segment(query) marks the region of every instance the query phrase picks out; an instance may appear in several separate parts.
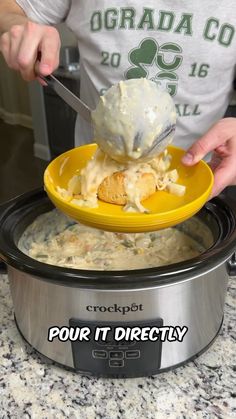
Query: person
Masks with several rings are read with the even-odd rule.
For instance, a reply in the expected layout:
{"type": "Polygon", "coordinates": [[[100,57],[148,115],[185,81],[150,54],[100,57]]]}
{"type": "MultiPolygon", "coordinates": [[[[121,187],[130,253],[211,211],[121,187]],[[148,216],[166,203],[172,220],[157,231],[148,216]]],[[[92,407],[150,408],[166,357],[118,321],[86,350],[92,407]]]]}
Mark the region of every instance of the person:
{"type": "MultiPolygon", "coordinates": [[[[236,36],[235,31],[236,9],[232,0],[219,1],[209,0],[199,2],[180,0],[173,2],[166,0],[150,0],[146,5],[138,0],[131,1],[109,0],[50,0],[43,2],[36,0],[2,0],[0,4],[0,49],[9,67],[20,72],[23,78],[28,81],[35,79],[40,75],[49,75],[59,66],[60,38],[54,24],[64,21],[77,37],[80,56],[81,97],[92,109],[96,107],[99,97],[113,84],[123,79],[146,77],[164,86],[173,97],[176,107],[178,119],[174,143],[187,150],[182,163],[192,166],[211,152],[210,164],[214,172],[214,182],[212,197],[218,194],[228,185],[236,185],[236,118],[223,118],[232,95],[236,58],[236,36]]],[[[75,145],[92,140],[92,131],[85,121],[78,119],[75,129],[75,145]]]]}

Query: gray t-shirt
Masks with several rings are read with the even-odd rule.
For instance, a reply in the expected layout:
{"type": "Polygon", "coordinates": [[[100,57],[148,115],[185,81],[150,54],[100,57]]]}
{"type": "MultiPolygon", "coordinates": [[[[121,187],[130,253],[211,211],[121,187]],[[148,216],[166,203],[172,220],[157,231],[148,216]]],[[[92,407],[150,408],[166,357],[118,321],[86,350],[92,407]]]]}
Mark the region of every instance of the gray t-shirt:
{"type": "MultiPolygon", "coordinates": [[[[142,1],[99,0],[50,0],[46,2],[35,0],[16,0],[31,19],[39,23],[52,24],[64,21],[77,37],[80,52],[81,84],[81,97],[91,108],[95,108],[100,95],[113,84],[123,79],[146,77],[160,83],[168,89],[175,102],[178,116],[177,127],[174,143],[184,148],[189,147],[197,138],[203,134],[218,120],[223,116],[231,98],[235,73],[236,53],[236,37],[235,33],[236,11],[234,0],[202,0],[198,1],[188,0],[149,0],[146,5],[142,1]]],[[[75,141],[76,145],[92,141],[92,131],[86,122],[78,118],[75,133],[75,141]]]]}

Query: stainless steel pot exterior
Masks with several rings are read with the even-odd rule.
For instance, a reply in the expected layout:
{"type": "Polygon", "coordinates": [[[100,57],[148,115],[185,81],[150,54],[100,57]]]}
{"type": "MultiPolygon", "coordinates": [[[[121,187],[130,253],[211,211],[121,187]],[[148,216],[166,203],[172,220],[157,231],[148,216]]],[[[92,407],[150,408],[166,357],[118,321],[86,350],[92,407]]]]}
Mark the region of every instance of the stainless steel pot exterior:
{"type": "Polygon", "coordinates": [[[161,317],[165,325],[172,326],[187,326],[188,330],[182,342],[163,342],[160,371],[184,362],[206,348],[217,334],[221,326],[228,279],[226,262],[196,277],[190,277],[186,280],[178,281],[176,276],[176,282],[166,285],[145,288],[145,282],[141,289],[115,289],[109,290],[85,289],[61,285],[45,281],[9,266],[8,271],[16,318],[19,329],[26,340],[38,351],[49,358],[59,363],[74,368],[71,341],[63,342],[56,339],[49,343],[47,337],[49,328],[55,326],[69,326],[69,318],[75,318],[87,321],[115,322],[119,321],[125,324],[132,321],[154,320],[161,317]],[[141,310],[133,311],[124,313],[107,309],[116,305],[122,307],[141,307],[141,310]],[[103,307],[102,312],[98,307],[103,307]]]}
{"type": "Polygon", "coordinates": [[[236,205],[228,200],[215,198],[202,209],[199,216],[212,231],[215,242],[208,250],[190,261],[186,261],[164,267],[142,270],[120,271],[91,271],[67,269],[41,263],[32,259],[20,251],[17,245],[20,236],[27,226],[40,214],[51,209],[43,190],[28,193],[5,205],[0,211],[0,256],[7,265],[17,324],[24,338],[38,351],[54,361],[82,372],[110,376],[140,376],[150,375],[179,365],[194,357],[206,349],[212,342],[221,327],[228,277],[227,272],[235,269],[235,262],[233,258],[228,262],[235,250],[236,242],[236,205]],[[105,367],[96,359],[99,344],[91,340],[89,346],[81,346],[79,342],[62,342],[57,339],[48,342],[48,328],[56,326],[60,327],[74,325],[114,325],[118,323],[124,327],[144,324],[161,325],[163,320],[163,326],[178,327],[187,326],[188,330],[182,341],[165,341],[162,345],[145,341],[127,349],[111,344],[122,353],[124,361],[122,365],[123,371],[114,372],[116,359],[111,360],[114,350],[107,349],[110,343],[106,344],[106,351],[107,359],[105,367]],[[128,354],[135,352],[133,348],[140,349],[136,360],[128,360],[128,354]]]}

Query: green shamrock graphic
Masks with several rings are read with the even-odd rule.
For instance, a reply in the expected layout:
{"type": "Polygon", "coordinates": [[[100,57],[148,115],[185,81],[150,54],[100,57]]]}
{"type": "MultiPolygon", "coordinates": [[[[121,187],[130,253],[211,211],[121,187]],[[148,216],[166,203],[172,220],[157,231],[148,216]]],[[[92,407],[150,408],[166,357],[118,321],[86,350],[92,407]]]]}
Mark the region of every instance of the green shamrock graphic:
{"type": "Polygon", "coordinates": [[[151,65],[153,62],[156,56],[159,47],[156,41],[150,38],[146,39],[140,43],[139,47],[132,50],[129,55],[129,59],[132,64],[136,66],[137,67],[131,67],[131,68],[127,70],[125,77],[128,79],[145,77],[149,74],[148,73],[146,69],[141,66],[144,65],[151,65]]]}
{"type": "Polygon", "coordinates": [[[172,96],[176,95],[178,84],[178,77],[175,72],[182,62],[182,48],[178,45],[174,43],[165,43],[159,46],[159,45],[153,38],[146,38],[140,43],[138,48],[133,48],[129,54],[129,61],[131,62],[132,66],[126,71],[125,76],[126,79],[139,78],[144,77],[154,81],[163,85],[165,84],[165,87],[172,96]]]}

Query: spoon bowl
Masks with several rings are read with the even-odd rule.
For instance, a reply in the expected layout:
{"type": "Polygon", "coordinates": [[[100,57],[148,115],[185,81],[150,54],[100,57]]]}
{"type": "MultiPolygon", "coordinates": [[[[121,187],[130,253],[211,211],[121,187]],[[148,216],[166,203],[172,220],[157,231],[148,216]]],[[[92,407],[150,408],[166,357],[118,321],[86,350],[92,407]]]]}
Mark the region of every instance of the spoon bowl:
{"type": "Polygon", "coordinates": [[[171,97],[167,91],[159,87],[155,82],[145,79],[132,79],[130,80],[122,81],[112,86],[101,98],[96,108],[92,113],[92,119],[95,130],[95,137],[94,139],[101,149],[113,159],[119,162],[138,161],[145,161],[150,160],[155,156],[159,154],[172,142],[176,125],[176,114],[175,105],[171,97]]]}

